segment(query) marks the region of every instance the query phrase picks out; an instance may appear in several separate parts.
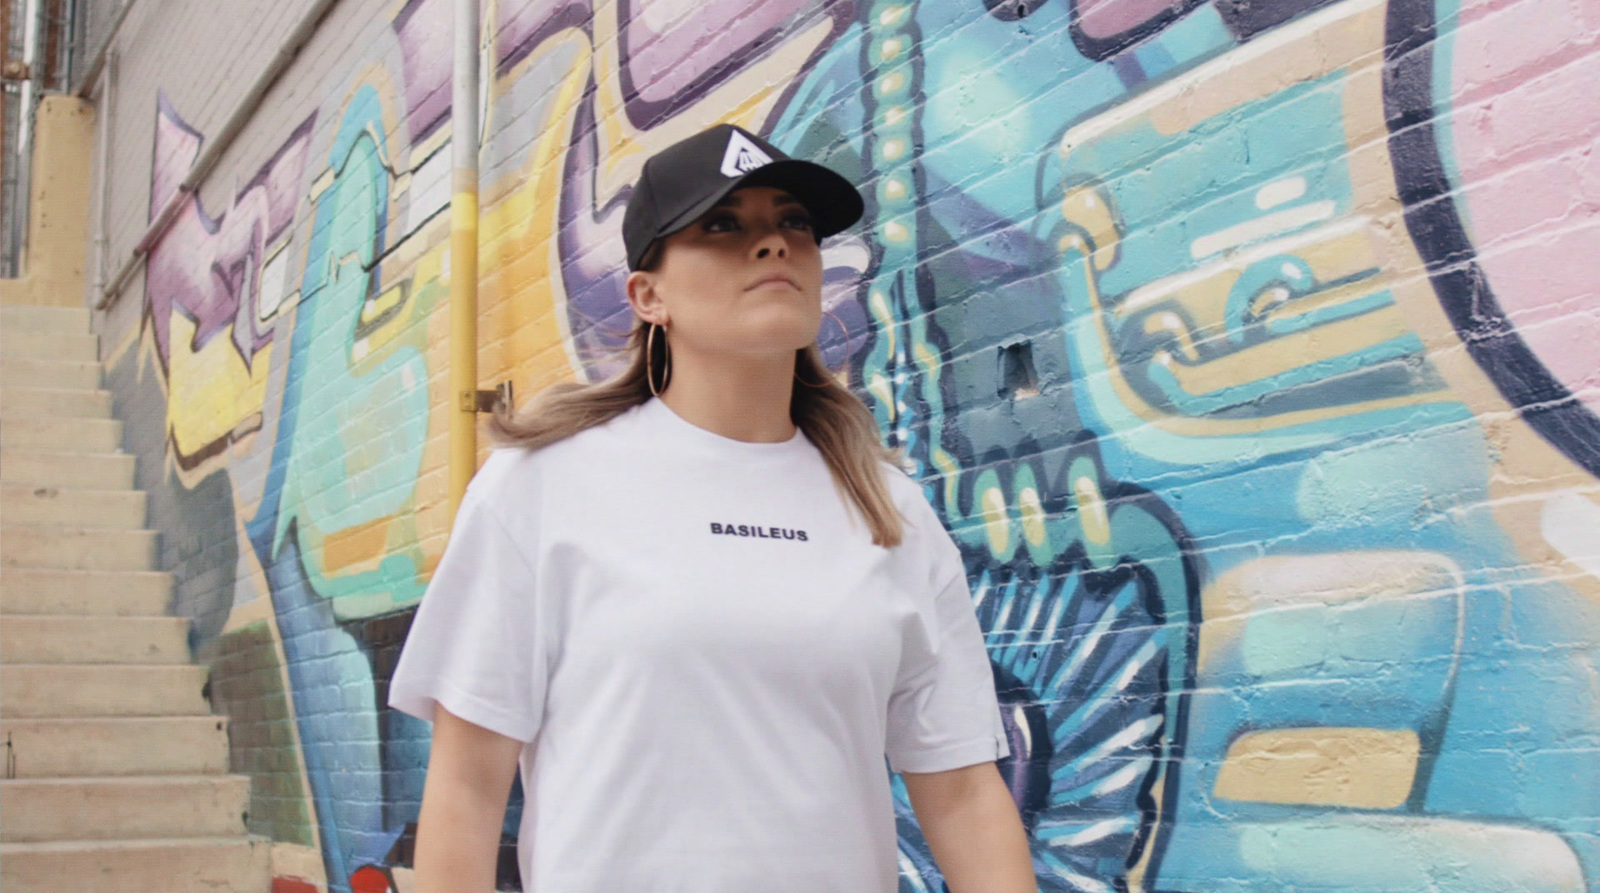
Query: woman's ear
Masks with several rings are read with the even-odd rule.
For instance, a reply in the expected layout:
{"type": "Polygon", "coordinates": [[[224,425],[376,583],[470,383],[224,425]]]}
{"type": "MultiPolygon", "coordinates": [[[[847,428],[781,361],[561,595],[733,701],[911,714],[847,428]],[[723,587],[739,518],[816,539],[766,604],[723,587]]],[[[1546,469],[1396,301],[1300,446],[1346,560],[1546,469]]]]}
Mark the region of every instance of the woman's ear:
{"type": "Polygon", "coordinates": [[[664,305],[655,286],[655,276],[649,271],[632,271],[624,282],[627,299],[636,316],[648,323],[665,325],[667,321],[664,305]]]}

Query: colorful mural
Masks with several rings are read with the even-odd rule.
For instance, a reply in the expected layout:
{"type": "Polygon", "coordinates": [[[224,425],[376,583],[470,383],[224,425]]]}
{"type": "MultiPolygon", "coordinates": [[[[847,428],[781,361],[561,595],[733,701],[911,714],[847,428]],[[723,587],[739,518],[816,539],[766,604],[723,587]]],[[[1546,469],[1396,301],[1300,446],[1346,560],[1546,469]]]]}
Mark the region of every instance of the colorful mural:
{"type": "MultiPolygon", "coordinates": [[[[750,4],[496,0],[486,17],[481,281],[483,378],[530,390],[561,378],[608,376],[626,329],[620,213],[644,157],[713,121],[735,121],[851,177],[869,199],[864,223],[825,245],[825,353],[907,457],[963,549],[1014,752],[1000,767],[1025,818],[1043,891],[1426,890],[1600,890],[1600,362],[1597,115],[1582,98],[1600,63],[1600,0],[1546,9],[1543,0],[1309,0],[1268,4],[1213,0],[836,0],[750,4]]],[[[191,202],[150,258],[141,345],[110,368],[124,405],[165,405],[129,427],[156,522],[175,543],[227,540],[169,558],[224,708],[256,711],[235,736],[235,767],[256,776],[257,829],[313,850],[326,888],[387,890],[408,867],[429,727],[382,708],[395,656],[443,543],[449,106],[449,2],[370,5],[387,25],[303,108],[226,211],[191,202]]],[[[163,96],[157,104],[150,207],[161,207],[204,140],[163,96]]],[[[903,892],[944,889],[897,780],[903,892]]],[[[499,887],[519,890],[514,861],[504,859],[499,887]]]]}

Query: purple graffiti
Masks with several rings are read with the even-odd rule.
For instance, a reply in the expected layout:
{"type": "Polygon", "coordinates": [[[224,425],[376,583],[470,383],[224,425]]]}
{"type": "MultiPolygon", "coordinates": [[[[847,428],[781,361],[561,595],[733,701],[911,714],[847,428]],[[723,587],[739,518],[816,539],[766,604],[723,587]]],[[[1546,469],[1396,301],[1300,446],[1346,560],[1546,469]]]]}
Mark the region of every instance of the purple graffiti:
{"type": "Polygon", "coordinates": [[[572,149],[568,153],[561,195],[558,235],[562,278],[566,294],[566,309],[573,351],[594,381],[621,371],[623,358],[619,354],[631,325],[631,313],[624,298],[626,257],[621,238],[621,218],[629,189],[602,208],[594,187],[599,147],[591,106],[585,104],[578,112],[572,149]]]}
{"type": "Polygon", "coordinates": [[[825,17],[833,18],[833,37],[847,24],[855,4],[839,0],[817,3],[788,0],[759,4],[729,3],[704,4],[670,0],[619,0],[615,8],[620,27],[621,82],[626,114],[635,127],[648,128],[677,113],[782,44],[790,36],[810,28],[825,17]]]}
{"type": "Polygon", "coordinates": [[[405,83],[406,121],[412,140],[419,140],[436,130],[449,116],[451,100],[452,54],[452,13],[450,4],[441,0],[410,0],[392,22],[401,47],[401,68],[405,83]]]}
{"type": "Polygon", "coordinates": [[[542,0],[536,3],[503,3],[498,6],[494,34],[497,76],[503,76],[514,66],[557,31],[572,28],[587,29],[590,13],[588,0],[542,0]]]}
{"type": "MultiPolygon", "coordinates": [[[[246,363],[272,336],[258,325],[260,275],[266,251],[290,226],[298,200],[315,114],[311,115],[293,133],[232,200],[230,207],[216,218],[207,213],[198,196],[190,197],[149,255],[145,281],[147,308],[163,364],[171,358],[171,314],[175,310],[194,321],[196,330],[190,350],[197,350],[231,327],[233,343],[246,363]]],[[[152,218],[176,192],[198,153],[203,137],[184,122],[163,93],[159,94],[150,211],[152,218]]]]}
{"type": "MultiPolygon", "coordinates": [[[[1070,0],[1073,7],[1071,33],[1078,50],[1090,59],[1101,60],[1113,59],[1138,46],[1205,4],[1207,0],[1070,0]]],[[[1242,41],[1334,0],[1281,0],[1271,3],[1262,3],[1251,0],[1210,0],[1223,24],[1238,40],[1242,41]]],[[[1003,18],[1012,20],[1027,17],[1043,0],[986,0],[993,12],[1003,18]]],[[[1124,59],[1123,64],[1138,65],[1135,61],[1124,59]]]]}
{"type": "Polygon", "coordinates": [[[666,0],[623,0],[618,7],[619,19],[626,23],[622,30],[622,45],[639,99],[652,103],[665,102],[753,51],[771,47],[774,37],[790,19],[797,18],[813,4],[792,0],[707,11],[700,8],[700,4],[666,0]]]}

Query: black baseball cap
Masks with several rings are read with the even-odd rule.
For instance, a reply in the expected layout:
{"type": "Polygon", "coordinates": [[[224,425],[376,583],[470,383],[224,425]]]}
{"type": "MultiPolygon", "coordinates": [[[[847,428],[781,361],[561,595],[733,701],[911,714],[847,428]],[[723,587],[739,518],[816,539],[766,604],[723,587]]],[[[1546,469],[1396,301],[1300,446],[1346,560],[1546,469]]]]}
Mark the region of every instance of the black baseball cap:
{"type": "Polygon", "coordinates": [[[839,174],[815,162],[791,158],[763,139],[735,125],[719,124],[670,146],[646,160],[628,202],[623,219],[623,238],[630,270],[637,270],[652,242],[690,225],[731,191],[748,186],[769,186],[784,190],[805,206],[812,217],[818,239],[840,232],[861,218],[864,208],[863,198],[853,185],[839,174]]]}

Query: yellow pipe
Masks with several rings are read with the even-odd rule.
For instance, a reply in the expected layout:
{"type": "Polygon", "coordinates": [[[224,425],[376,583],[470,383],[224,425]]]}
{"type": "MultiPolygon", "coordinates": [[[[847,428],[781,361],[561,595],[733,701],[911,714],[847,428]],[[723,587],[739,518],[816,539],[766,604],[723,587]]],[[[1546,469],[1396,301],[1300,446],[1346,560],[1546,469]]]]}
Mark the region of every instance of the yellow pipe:
{"type": "Polygon", "coordinates": [[[476,469],[477,318],[479,189],[478,183],[479,123],[478,113],[480,13],[478,0],[454,0],[451,132],[452,186],[450,261],[450,391],[452,395],[449,431],[448,489],[451,528],[467,487],[476,469]]]}
{"type": "Polygon", "coordinates": [[[476,171],[471,188],[462,188],[459,177],[452,197],[450,261],[450,390],[456,399],[452,401],[449,430],[449,508],[452,525],[467,486],[476,470],[477,312],[478,248],[478,195],[476,189],[476,171]]]}

